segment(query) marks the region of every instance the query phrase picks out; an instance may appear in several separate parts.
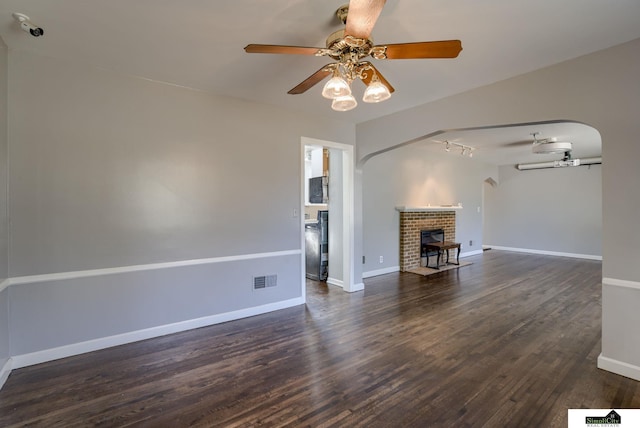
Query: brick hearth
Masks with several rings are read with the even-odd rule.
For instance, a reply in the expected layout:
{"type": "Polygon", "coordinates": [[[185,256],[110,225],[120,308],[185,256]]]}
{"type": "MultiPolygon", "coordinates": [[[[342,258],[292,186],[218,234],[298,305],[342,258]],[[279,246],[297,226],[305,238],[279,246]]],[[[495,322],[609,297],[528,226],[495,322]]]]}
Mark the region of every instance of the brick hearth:
{"type": "Polygon", "coordinates": [[[420,231],[426,229],[435,229],[440,228],[444,229],[446,241],[455,241],[455,211],[400,211],[400,271],[406,271],[420,267],[420,231]]]}

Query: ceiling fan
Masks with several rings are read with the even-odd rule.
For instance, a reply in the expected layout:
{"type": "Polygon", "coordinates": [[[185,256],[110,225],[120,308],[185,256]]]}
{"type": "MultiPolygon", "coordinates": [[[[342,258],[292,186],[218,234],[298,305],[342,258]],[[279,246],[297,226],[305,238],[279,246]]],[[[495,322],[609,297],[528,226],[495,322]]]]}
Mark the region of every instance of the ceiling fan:
{"type": "Polygon", "coordinates": [[[334,32],[327,39],[325,48],[276,45],[250,44],[244,48],[247,53],[293,54],[304,55],[328,56],[337,62],[327,64],[289,91],[288,94],[302,94],[331,74],[332,76],[323,89],[322,96],[333,100],[332,109],[340,111],[346,111],[356,107],[357,103],[351,92],[351,83],[359,78],[367,87],[362,101],[374,103],[388,99],[395,90],[391,85],[370,62],[363,59],[369,56],[379,60],[388,59],[451,58],[456,58],[462,49],[461,40],[452,40],[379,45],[374,45],[370,37],[374,26],[385,4],[385,0],[350,0],[349,4],[341,6],[336,12],[337,17],[345,24],[345,29],[334,32]]]}
{"type": "Polygon", "coordinates": [[[571,158],[572,144],[573,143],[565,141],[558,141],[558,139],[554,137],[543,139],[537,139],[538,132],[531,133],[532,137],[533,135],[532,152],[538,154],[558,154],[560,153],[565,155],[565,158],[571,158]]]}

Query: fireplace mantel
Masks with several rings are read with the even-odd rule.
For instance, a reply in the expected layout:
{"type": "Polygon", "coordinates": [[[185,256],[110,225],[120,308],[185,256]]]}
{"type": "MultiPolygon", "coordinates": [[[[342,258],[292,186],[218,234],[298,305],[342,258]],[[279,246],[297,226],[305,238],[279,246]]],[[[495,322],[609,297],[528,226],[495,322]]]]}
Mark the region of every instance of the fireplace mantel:
{"type": "Polygon", "coordinates": [[[463,208],[461,204],[456,205],[442,205],[422,207],[418,207],[396,206],[396,210],[400,212],[429,212],[446,211],[459,210],[463,208]]]}

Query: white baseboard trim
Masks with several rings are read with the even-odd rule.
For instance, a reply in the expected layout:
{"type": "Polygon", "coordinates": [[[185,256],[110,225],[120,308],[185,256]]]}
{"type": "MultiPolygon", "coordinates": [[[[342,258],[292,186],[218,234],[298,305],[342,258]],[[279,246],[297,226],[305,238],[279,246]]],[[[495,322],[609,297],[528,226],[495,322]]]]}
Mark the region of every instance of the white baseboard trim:
{"type": "Polygon", "coordinates": [[[602,280],[602,284],[605,285],[615,286],[635,289],[640,291],[640,282],[625,280],[621,280],[612,278],[604,277],[602,280]]]}
{"type": "Polygon", "coordinates": [[[304,297],[292,299],[210,316],[130,332],[62,346],[12,357],[12,368],[20,368],[58,359],[143,340],[230,321],[262,314],[290,307],[305,304],[304,297]]]}
{"type": "Polygon", "coordinates": [[[600,354],[597,361],[597,367],[604,370],[627,377],[632,379],[640,381],[640,367],[620,361],[609,358],[604,356],[600,354]]]}
{"type": "Polygon", "coordinates": [[[339,288],[344,288],[344,284],[342,280],[339,280],[334,278],[328,277],[326,281],[326,283],[331,285],[341,287],[339,288]]]}
{"type": "Polygon", "coordinates": [[[528,249],[509,247],[490,245],[483,245],[483,248],[515,252],[519,252],[532,254],[547,255],[554,256],[575,258],[593,260],[602,260],[602,256],[594,255],[571,253],[559,252],[542,250],[528,249]]]}
{"type": "Polygon", "coordinates": [[[209,258],[160,263],[156,263],[109,268],[86,270],[16,277],[8,279],[10,285],[73,279],[123,273],[179,267],[207,264],[239,261],[256,259],[270,257],[277,257],[302,254],[302,250],[297,249],[293,250],[288,250],[262,253],[246,254],[209,258]]]}
{"type": "Polygon", "coordinates": [[[12,370],[12,358],[9,358],[5,363],[1,369],[0,367],[0,390],[8,378],[12,370]]]}
{"type": "Polygon", "coordinates": [[[479,250],[477,250],[465,252],[461,253],[459,257],[462,258],[483,254],[483,250],[481,249],[479,250]]]}
{"type": "Polygon", "coordinates": [[[349,290],[342,288],[347,292],[356,292],[364,290],[365,286],[364,287],[364,283],[355,283],[349,290]]]}
{"type": "Polygon", "coordinates": [[[381,269],[364,272],[362,274],[363,279],[366,278],[382,275],[395,272],[399,272],[400,269],[399,266],[391,266],[393,267],[389,267],[381,269]]]}

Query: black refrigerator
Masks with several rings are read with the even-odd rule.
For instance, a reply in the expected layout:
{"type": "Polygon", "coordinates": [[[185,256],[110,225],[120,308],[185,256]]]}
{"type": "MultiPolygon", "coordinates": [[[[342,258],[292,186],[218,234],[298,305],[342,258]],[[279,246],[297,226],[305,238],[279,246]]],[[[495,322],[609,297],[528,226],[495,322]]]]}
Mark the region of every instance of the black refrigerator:
{"type": "Polygon", "coordinates": [[[306,277],[318,281],[325,281],[328,276],[328,210],[318,211],[318,217],[316,222],[309,222],[305,224],[305,243],[306,265],[306,277]]]}

